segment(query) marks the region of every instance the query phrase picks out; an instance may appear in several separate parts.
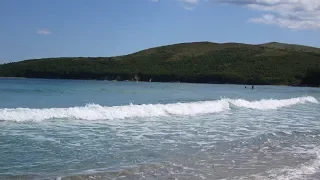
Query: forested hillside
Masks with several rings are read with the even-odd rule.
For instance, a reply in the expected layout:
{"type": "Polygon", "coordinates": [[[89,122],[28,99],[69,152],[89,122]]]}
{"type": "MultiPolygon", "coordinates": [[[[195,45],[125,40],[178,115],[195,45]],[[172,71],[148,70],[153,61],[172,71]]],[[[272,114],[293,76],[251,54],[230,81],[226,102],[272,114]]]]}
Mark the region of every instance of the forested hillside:
{"type": "Polygon", "coordinates": [[[135,80],[146,81],[173,82],[218,83],[251,84],[299,85],[320,86],[320,49],[311,47],[287,44],[275,43],[270,43],[258,45],[253,45],[233,43],[227,43],[221,44],[206,42],[195,42],[193,43],[185,43],[159,47],[149,49],[123,56],[113,57],[67,57],[40,59],[17,62],[0,65],[0,77],[7,77],[49,78],[74,79],[94,79],[121,80],[135,80]]]}

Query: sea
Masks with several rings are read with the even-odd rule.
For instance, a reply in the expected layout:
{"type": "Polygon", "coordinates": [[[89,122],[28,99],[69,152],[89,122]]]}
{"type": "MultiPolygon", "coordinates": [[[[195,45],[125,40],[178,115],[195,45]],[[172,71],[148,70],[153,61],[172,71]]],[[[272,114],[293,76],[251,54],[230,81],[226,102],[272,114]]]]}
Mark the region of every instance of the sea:
{"type": "Polygon", "coordinates": [[[61,80],[2,78],[0,82],[0,179],[18,180],[110,180],[205,180],[315,180],[320,178],[320,88],[276,86],[255,86],[253,90],[250,85],[232,85],[142,82],[125,82],[82,80],[61,80]]]}

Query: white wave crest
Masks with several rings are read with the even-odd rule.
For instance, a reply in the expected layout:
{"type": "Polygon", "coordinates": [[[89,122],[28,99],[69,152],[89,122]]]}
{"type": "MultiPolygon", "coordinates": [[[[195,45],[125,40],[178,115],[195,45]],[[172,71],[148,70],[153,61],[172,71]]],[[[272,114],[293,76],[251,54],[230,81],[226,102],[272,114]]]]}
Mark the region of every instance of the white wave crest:
{"type": "Polygon", "coordinates": [[[213,101],[206,101],[186,103],[160,104],[129,105],[123,106],[115,106],[109,107],[91,104],[81,107],[59,108],[32,109],[28,108],[0,109],[0,120],[9,121],[41,121],[51,119],[66,119],[89,120],[106,120],[121,119],[139,117],[157,117],[175,115],[180,115],[191,116],[201,114],[217,113],[228,110],[230,104],[243,108],[250,108],[260,110],[276,109],[279,108],[292,105],[310,102],[311,103],[319,103],[314,97],[307,97],[303,97],[280,100],[271,100],[249,101],[241,99],[224,99],[213,101]]]}
{"type": "Polygon", "coordinates": [[[316,159],[311,162],[312,163],[301,165],[300,167],[293,169],[287,168],[289,169],[283,169],[281,174],[283,174],[275,178],[278,180],[291,180],[300,179],[304,179],[306,176],[315,174],[315,173],[319,172],[320,164],[320,156],[318,152],[317,151],[317,155],[316,159]]]}
{"type": "Polygon", "coordinates": [[[6,109],[0,109],[0,120],[25,121],[40,121],[50,119],[67,119],[90,120],[104,120],[121,119],[137,117],[154,117],[174,115],[189,115],[204,114],[221,112],[229,109],[229,105],[227,101],[223,100],[217,101],[210,101],[187,103],[163,104],[134,105],[120,106],[106,107],[94,104],[90,104],[83,107],[61,108],[33,109],[26,108],[6,109]]]}
{"type": "MultiPolygon", "coordinates": [[[[268,176],[262,175],[255,175],[251,178],[262,180],[293,180],[308,179],[308,177],[314,175],[319,172],[320,166],[320,156],[319,151],[318,149],[315,153],[315,159],[307,163],[301,165],[297,167],[285,167],[281,169],[274,169],[270,170],[267,172],[268,176]]],[[[249,179],[249,177],[244,177],[246,178],[238,178],[241,179],[249,179]]]]}
{"type": "Polygon", "coordinates": [[[318,103],[317,99],[314,99],[316,98],[309,96],[305,96],[307,97],[302,97],[287,99],[278,100],[274,99],[265,99],[257,101],[249,101],[241,99],[233,100],[228,100],[230,103],[238,107],[254,109],[261,110],[265,110],[278,109],[284,107],[290,106],[298,104],[313,103],[318,103]]]}

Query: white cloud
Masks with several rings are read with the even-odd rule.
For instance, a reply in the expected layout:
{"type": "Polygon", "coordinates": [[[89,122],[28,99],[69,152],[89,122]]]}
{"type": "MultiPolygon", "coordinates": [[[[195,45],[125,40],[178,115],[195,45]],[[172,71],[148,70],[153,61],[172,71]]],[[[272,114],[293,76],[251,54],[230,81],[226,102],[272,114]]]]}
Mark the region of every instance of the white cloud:
{"type": "Polygon", "coordinates": [[[184,9],[189,10],[193,10],[200,1],[201,0],[179,0],[182,5],[184,8],[184,9]]]}
{"type": "Polygon", "coordinates": [[[265,12],[267,13],[258,18],[257,17],[249,19],[249,22],[256,23],[260,23],[274,25],[279,25],[277,26],[293,29],[316,29],[320,30],[320,0],[212,0],[213,2],[222,3],[226,3],[230,4],[246,6],[250,9],[265,12]]]}
{"type": "MultiPolygon", "coordinates": [[[[193,10],[196,6],[201,0],[175,0],[177,1],[181,4],[184,9],[189,10],[193,10]]],[[[155,2],[159,2],[159,0],[150,0],[148,1],[155,2]]],[[[208,0],[204,0],[206,1],[208,0]]]]}
{"type": "Polygon", "coordinates": [[[200,0],[179,0],[182,1],[184,3],[190,4],[194,4],[194,5],[200,2],[200,0]]]}
{"type": "Polygon", "coordinates": [[[194,10],[195,7],[189,6],[183,6],[184,9],[187,10],[191,11],[194,10]]]}
{"type": "Polygon", "coordinates": [[[48,35],[52,33],[50,30],[43,28],[45,29],[39,29],[37,32],[37,34],[44,35],[48,35]]]}
{"type": "Polygon", "coordinates": [[[259,18],[253,18],[249,19],[249,22],[256,23],[260,23],[272,25],[277,25],[281,27],[293,29],[301,29],[299,30],[306,29],[320,29],[320,25],[319,22],[317,22],[310,20],[305,20],[301,21],[301,20],[288,19],[277,17],[271,14],[266,14],[259,18]]]}
{"type": "MultiPolygon", "coordinates": [[[[303,30],[308,29],[320,30],[320,0],[178,0],[186,10],[193,10],[201,1],[227,4],[231,4],[239,6],[243,6],[248,8],[252,10],[259,11],[263,12],[261,17],[254,17],[248,20],[252,23],[260,23],[264,24],[275,25],[286,28],[303,30]]],[[[150,0],[153,1],[160,1],[158,0],[150,0]]]]}

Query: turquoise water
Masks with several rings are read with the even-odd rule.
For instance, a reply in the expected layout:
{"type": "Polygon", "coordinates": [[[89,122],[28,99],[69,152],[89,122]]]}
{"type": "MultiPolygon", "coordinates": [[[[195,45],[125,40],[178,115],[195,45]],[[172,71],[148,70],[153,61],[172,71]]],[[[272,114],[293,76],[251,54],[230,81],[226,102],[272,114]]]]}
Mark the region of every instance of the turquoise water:
{"type": "Polygon", "coordinates": [[[320,88],[296,87],[256,86],[253,91],[248,85],[246,90],[243,85],[222,85],[202,84],[123,82],[59,80],[17,79],[0,79],[0,179],[59,179],[81,177],[85,179],[196,179],[320,179],[320,88]]]}

